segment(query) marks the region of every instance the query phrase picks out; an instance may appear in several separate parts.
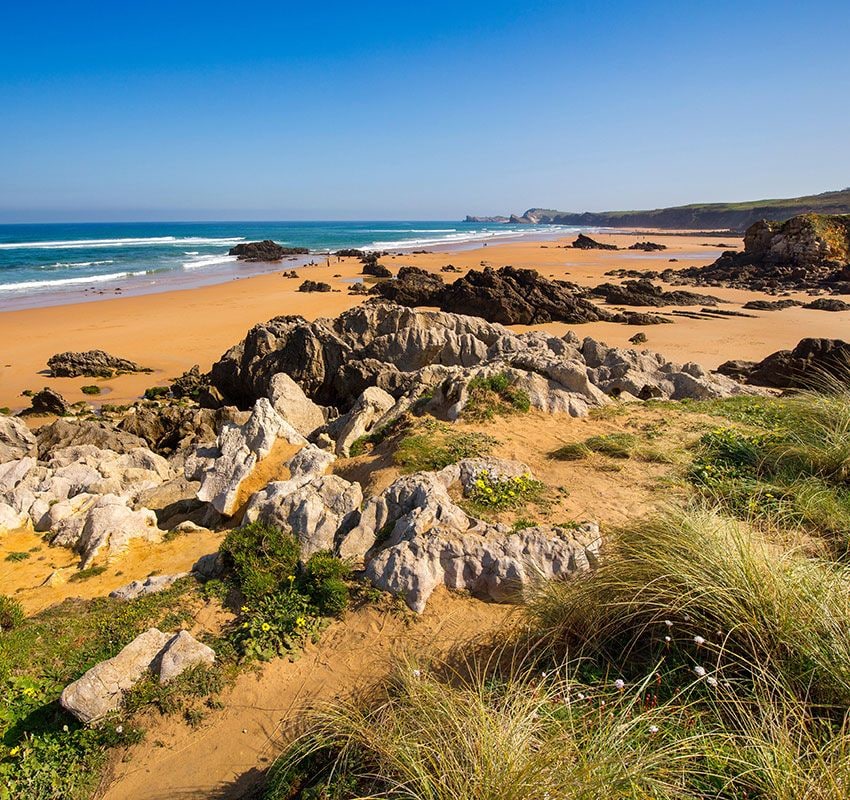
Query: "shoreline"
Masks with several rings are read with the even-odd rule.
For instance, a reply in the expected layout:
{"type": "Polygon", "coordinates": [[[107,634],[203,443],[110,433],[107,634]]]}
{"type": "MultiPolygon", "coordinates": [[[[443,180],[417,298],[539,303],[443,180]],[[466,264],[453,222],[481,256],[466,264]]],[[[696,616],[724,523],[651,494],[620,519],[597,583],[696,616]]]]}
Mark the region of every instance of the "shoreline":
{"type": "MultiPolygon", "coordinates": [[[[296,280],[280,276],[291,268],[287,262],[264,274],[205,285],[146,294],[0,312],[0,336],[5,345],[0,363],[0,406],[16,412],[30,405],[21,392],[51,386],[70,403],[85,400],[93,405],[133,403],[148,387],[165,384],[197,364],[204,371],[256,324],[281,315],[296,314],[305,318],[332,317],[364,301],[363,296],[347,294],[350,283],[363,279],[359,260],[345,257],[338,262],[298,267],[296,280]],[[101,349],[154,370],[149,374],[129,374],[106,380],[86,378],[48,378],[45,373],[48,358],[57,352],[101,349]],[[296,290],[304,279],[330,283],[331,293],[301,293],[296,290]],[[93,399],[80,391],[87,383],[102,387],[102,394],[93,399]]],[[[534,327],[559,336],[569,330],[617,346],[631,347],[629,338],[642,329],[648,336],[646,347],[679,362],[694,361],[711,370],[730,358],[758,360],[777,350],[791,348],[804,336],[839,338],[850,321],[850,312],[834,313],[794,308],[778,312],[764,312],[745,318],[692,319],[676,317],[674,324],[643,328],[606,322],[571,325],[556,322],[534,327]]],[[[669,248],[659,253],[562,249],[573,237],[478,245],[387,256],[381,261],[395,273],[404,265],[416,266],[438,274],[442,266],[452,263],[461,273],[484,266],[533,268],[545,276],[593,286],[608,280],[604,273],[615,268],[664,269],[672,257],[678,260],[676,268],[712,263],[720,253],[716,245],[703,242],[704,232],[694,235],[652,234],[653,238],[669,248]]],[[[747,300],[769,297],[760,293],[729,289],[705,290],[729,302],[728,309],[737,310],[747,300]]],[[[598,240],[626,247],[635,241],[633,233],[598,234],[598,240]]],[[[30,417],[29,425],[41,425],[46,418],[30,417]]],[[[791,297],[810,299],[799,292],[791,297]]],[[[460,275],[445,275],[449,281],[460,275]]]]}

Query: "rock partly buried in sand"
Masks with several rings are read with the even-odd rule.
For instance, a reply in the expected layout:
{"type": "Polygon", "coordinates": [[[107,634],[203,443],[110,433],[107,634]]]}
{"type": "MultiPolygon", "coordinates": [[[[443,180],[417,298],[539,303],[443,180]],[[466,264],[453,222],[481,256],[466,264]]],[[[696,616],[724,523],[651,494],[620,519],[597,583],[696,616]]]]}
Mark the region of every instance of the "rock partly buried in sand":
{"type": "Polygon", "coordinates": [[[372,293],[390,301],[406,306],[439,305],[438,297],[445,288],[445,283],[441,277],[418,267],[405,266],[401,267],[395,280],[385,281],[372,288],[372,293]]]}
{"type": "Polygon", "coordinates": [[[113,356],[101,350],[91,350],[82,352],[66,352],[53,355],[48,361],[48,369],[51,377],[96,377],[109,378],[122,373],[150,372],[149,369],[141,367],[133,361],[113,356]]]}
{"type": "Polygon", "coordinates": [[[36,438],[23,422],[11,416],[0,415],[0,464],[36,454],[37,448],[36,438]]]}
{"type": "Polygon", "coordinates": [[[607,304],[631,306],[645,306],[658,307],[674,305],[678,306],[705,305],[715,306],[722,301],[713,296],[679,290],[667,291],[645,279],[638,280],[626,280],[621,284],[605,283],[597,286],[590,292],[595,296],[604,297],[607,304]]]}
{"type": "Polygon", "coordinates": [[[184,572],[170,575],[153,575],[141,580],[133,581],[110,592],[109,597],[116,599],[127,600],[132,600],[139,597],[160,592],[170,587],[178,580],[188,575],[189,573],[184,572]]]}
{"type": "Polygon", "coordinates": [[[392,272],[385,266],[379,263],[377,253],[370,253],[362,256],[362,274],[380,278],[388,278],[392,277],[392,272]]]}
{"type": "Polygon", "coordinates": [[[850,304],[842,300],[835,298],[819,298],[804,305],[803,308],[814,310],[820,310],[832,312],[837,312],[850,310],[850,304]]]}
{"type": "Polygon", "coordinates": [[[850,343],[835,339],[804,338],[791,350],[783,350],[775,352],[759,362],[729,361],[720,365],[717,371],[746,383],[780,389],[799,388],[817,389],[832,383],[850,385],[850,343]]]}
{"type": "Polygon", "coordinates": [[[850,291],[850,215],[802,214],[782,223],[761,221],[750,226],[744,235],[744,252],[725,252],[711,265],[686,269],[677,273],[678,277],[702,285],[720,285],[773,292],[781,290],[822,288],[844,293],[850,291]]]}
{"type": "Polygon", "coordinates": [[[636,250],[650,252],[667,250],[667,246],[662,244],[649,241],[639,241],[629,246],[628,250],[636,250]]]}
{"type": "Polygon", "coordinates": [[[775,300],[777,301],[757,300],[749,301],[743,305],[744,309],[752,310],[773,311],[783,310],[792,307],[798,307],[803,305],[800,301],[788,299],[775,300]]]}
{"type": "Polygon", "coordinates": [[[271,240],[264,240],[256,242],[241,243],[229,249],[229,255],[236,256],[238,260],[253,262],[274,262],[279,261],[288,256],[309,254],[309,248],[293,247],[284,247],[271,240]]]}
{"type": "Polygon", "coordinates": [[[572,246],[574,249],[593,250],[591,249],[613,251],[620,249],[615,245],[601,243],[583,234],[579,234],[577,238],[573,241],[572,246]]]}
{"type": "Polygon", "coordinates": [[[202,663],[212,664],[216,658],[212,650],[198,642],[185,631],[174,634],[162,632],[155,628],[151,628],[134,639],[115,656],[92,667],[79,679],[66,687],[60,697],[60,705],[82,722],[88,724],[97,722],[120,708],[125,693],[132,689],[147,673],[152,672],[164,683],[176,677],[187,669],[202,663]]]}
{"type": "Polygon", "coordinates": [[[303,281],[298,288],[299,292],[309,293],[320,292],[320,293],[331,292],[332,288],[329,283],[313,281],[308,279],[303,281]]]}
{"type": "Polygon", "coordinates": [[[44,416],[53,415],[62,416],[70,413],[70,407],[61,394],[48,387],[46,387],[32,395],[30,408],[23,410],[20,415],[44,416]]]}

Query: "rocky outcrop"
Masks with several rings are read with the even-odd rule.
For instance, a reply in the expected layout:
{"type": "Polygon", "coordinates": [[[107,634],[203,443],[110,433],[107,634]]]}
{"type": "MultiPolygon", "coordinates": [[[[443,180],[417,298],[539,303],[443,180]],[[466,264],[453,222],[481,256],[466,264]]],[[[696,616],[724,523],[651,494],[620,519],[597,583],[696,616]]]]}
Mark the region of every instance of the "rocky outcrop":
{"type": "Polygon", "coordinates": [[[362,492],[358,483],[351,483],[336,475],[323,475],[313,478],[303,478],[271,483],[264,489],[253,496],[245,510],[244,523],[260,522],[292,531],[299,541],[302,560],[306,561],[315,552],[333,549],[336,536],[352,523],[362,501],[362,492]]]}
{"type": "Polygon", "coordinates": [[[377,386],[373,386],[366,389],[348,412],[336,422],[333,430],[335,434],[337,455],[347,457],[354,442],[372,430],[377,422],[395,405],[394,397],[377,386]]]}
{"type": "Polygon", "coordinates": [[[285,371],[314,403],[347,412],[368,387],[377,386],[397,401],[387,416],[400,413],[424,393],[433,395],[426,408],[436,415],[450,418],[461,411],[466,399],[465,387],[473,377],[503,372],[529,393],[532,407],[578,415],[586,414],[589,407],[608,403],[607,394],[648,392],[649,396],[688,397],[688,392],[717,397],[747,391],[733,380],[707,372],[694,365],[678,365],[656,354],[609,348],[591,339],[581,340],[571,333],[559,338],[538,332],[518,334],[478,318],[433,311],[413,310],[386,303],[366,303],[335,318],[309,322],[297,317],[280,317],[252,329],[244,341],[229,350],[212,368],[212,382],[227,399],[247,408],[259,397],[267,397],[273,376],[285,371]]]}
{"type": "MultiPolygon", "coordinates": [[[[275,411],[269,400],[264,397],[258,400],[248,420],[242,425],[229,423],[224,426],[217,440],[216,448],[208,454],[205,449],[201,456],[207,461],[201,469],[201,485],[197,495],[199,500],[211,503],[219,513],[229,516],[236,511],[242,483],[253,471],[259,461],[267,456],[278,438],[282,438],[291,444],[306,445],[306,439],[275,411]]],[[[187,460],[187,479],[193,479],[198,470],[197,461],[190,464],[187,460]]]]}
{"type": "Polygon", "coordinates": [[[116,433],[130,434],[155,452],[168,457],[180,452],[187,451],[198,443],[214,441],[216,434],[216,414],[212,409],[200,408],[191,405],[169,404],[159,404],[155,406],[135,405],[118,421],[116,433]]]}
{"type": "Polygon", "coordinates": [[[362,274],[380,278],[388,278],[392,277],[392,272],[385,266],[379,263],[377,253],[369,253],[361,256],[362,264],[363,262],[362,274]]]}
{"type": "Polygon", "coordinates": [[[184,630],[176,634],[164,633],[154,627],[134,639],[115,656],[92,667],[82,677],[65,688],[60,696],[60,705],[82,722],[89,724],[97,722],[120,708],[125,693],[132,689],[147,673],[154,672],[163,683],[170,681],[186,670],[201,663],[213,663],[216,657],[211,649],[199,643],[184,630]]]}
{"type": "Polygon", "coordinates": [[[310,249],[299,247],[284,247],[270,240],[262,240],[264,241],[240,243],[229,250],[229,255],[236,256],[238,260],[250,262],[274,262],[279,261],[288,256],[308,254],[310,249]]]}
{"type": "Polygon", "coordinates": [[[10,416],[0,415],[0,464],[25,457],[35,455],[37,450],[36,438],[22,421],[10,416]]]}
{"type": "Polygon", "coordinates": [[[107,450],[117,453],[127,453],[135,449],[148,446],[144,438],[118,429],[104,421],[69,419],[60,418],[48,425],[43,425],[36,431],[39,458],[46,460],[54,452],[68,447],[91,446],[101,450],[107,450]]]}
{"type": "Polygon", "coordinates": [[[439,305],[439,295],[445,288],[445,283],[441,277],[418,267],[406,266],[401,267],[395,280],[381,282],[372,289],[372,293],[398,304],[408,306],[439,305]]]}
{"type": "Polygon", "coordinates": [[[667,291],[645,279],[638,280],[625,280],[621,284],[605,283],[597,286],[590,292],[595,296],[604,297],[607,304],[631,306],[647,306],[658,307],[676,305],[676,306],[705,305],[714,306],[723,301],[713,296],[679,290],[667,291]]]}
{"type": "Polygon", "coordinates": [[[837,312],[850,310],[850,304],[842,300],[835,298],[819,298],[804,305],[803,308],[814,310],[820,310],[832,312],[837,312]]]}
{"type": "Polygon", "coordinates": [[[836,382],[840,385],[850,384],[850,343],[835,339],[804,338],[791,350],[777,351],[759,362],[729,361],[719,366],[718,371],[745,383],[781,389],[798,388],[819,388],[836,382]]]}
{"type": "Polygon", "coordinates": [[[653,252],[666,250],[667,246],[662,244],[649,241],[639,241],[629,246],[628,249],[649,252],[653,252]]]}
{"type": "Polygon", "coordinates": [[[141,367],[132,361],[111,355],[101,350],[91,350],[82,352],[65,352],[53,355],[48,361],[48,370],[51,377],[93,377],[110,378],[123,373],[150,372],[149,369],[141,367]]]}
{"type": "Polygon", "coordinates": [[[170,575],[153,575],[141,580],[133,581],[110,592],[109,597],[122,600],[132,600],[139,597],[160,592],[170,587],[178,580],[189,575],[184,572],[170,575]]]}
{"type": "Polygon", "coordinates": [[[770,292],[792,289],[828,289],[835,292],[850,294],[850,215],[834,215],[804,214],[792,218],[783,223],[762,221],[754,223],[746,230],[743,252],[727,251],[712,265],[687,269],[677,273],[680,278],[702,285],[721,285],[770,292]]]}
{"type": "Polygon", "coordinates": [[[783,310],[787,308],[803,306],[799,301],[788,299],[784,299],[775,301],[759,300],[747,301],[743,306],[744,309],[752,310],[773,311],[783,310]]]}
{"type": "Polygon", "coordinates": [[[601,243],[583,234],[579,234],[577,238],[573,241],[571,246],[575,249],[590,250],[603,250],[612,251],[620,249],[615,245],[601,243]]]}

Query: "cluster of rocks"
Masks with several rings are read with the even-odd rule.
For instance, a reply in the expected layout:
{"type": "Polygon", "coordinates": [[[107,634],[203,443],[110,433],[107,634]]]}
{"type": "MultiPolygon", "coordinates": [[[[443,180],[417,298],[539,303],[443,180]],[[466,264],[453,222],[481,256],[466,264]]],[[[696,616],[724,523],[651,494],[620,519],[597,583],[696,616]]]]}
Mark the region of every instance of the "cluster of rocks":
{"type": "Polygon", "coordinates": [[[629,250],[636,250],[648,252],[653,252],[666,250],[667,246],[662,244],[649,241],[640,241],[633,244],[628,247],[629,250]]]}
{"type": "Polygon", "coordinates": [[[850,378],[850,344],[838,339],[804,338],[791,350],[779,350],[759,362],[732,360],[720,365],[718,372],[748,384],[783,389],[805,388],[812,389],[827,387],[837,382],[845,386],[850,378]]]}
{"type": "Polygon", "coordinates": [[[836,293],[850,293],[850,215],[834,215],[802,214],[782,223],[761,221],[750,226],[744,235],[744,252],[726,251],[711,265],[686,269],[678,273],[679,278],[701,285],[725,286],[776,293],[787,290],[824,290],[836,293]]]}
{"type": "Polygon", "coordinates": [[[680,290],[667,291],[645,279],[638,280],[625,280],[621,284],[607,283],[600,284],[591,290],[591,295],[605,298],[606,303],[611,304],[630,306],[647,306],[658,307],[675,305],[680,306],[706,305],[713,306],[723,301],[713,296],[680,290]]]}
{"type": "Polygon", "coordinates": [[[320,292],[330,292],[332,288],[329,283],[315,281],[308,279],[302,282],[298,287],[298,291],[307,293],[320,292]]]}
{"type": "Polygon", "coordinates": [[[572,248],[586,250],[601,250],[614,251],[620,249],[615,245],[601,243],[583,234],[579,234],[577,238],[572,243],[572,248]]]}
{"type": "Polygon", "coordinates": [[[309,249],[302,247],[285,247],[271,240],[265,240],[257,242],[247,242],[238,244],[229,250],[229,255],[236,256],[238,260],[249,262],[277,262],[288,256],[304,255],[309,254],[309,249]]]}
{"type": "Polygon", "coordinates": [[[82,352],[64,352],[51,356],[48,361],[48,372],[51,377],[93,377],[110,378],[123,373],[151,372],[150,369],[141,367],[133,361],[113,356],[101,350],[91,350],[82,352]]]}

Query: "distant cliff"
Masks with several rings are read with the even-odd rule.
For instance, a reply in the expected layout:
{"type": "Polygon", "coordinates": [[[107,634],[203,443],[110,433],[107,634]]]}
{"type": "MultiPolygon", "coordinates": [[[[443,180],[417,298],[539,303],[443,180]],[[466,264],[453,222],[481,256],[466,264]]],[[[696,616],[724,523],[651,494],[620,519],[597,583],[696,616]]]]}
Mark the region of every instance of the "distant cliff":
{"type": "Polygon", "coordinates": [[[736,203],[697,204],[650,210],[595,212],[567,212],[550,209],[532,208],[521,215],[481,218],[467,217],[467,221],[503,221],[520,224],[555,224],[600,227],[688,229],[726,229],[742,231],[756,221],[767,219],[781,222],[801,214],[813,212],[824,214],[850,214],[850,188],[790,199],[776,199],[736,203]]]}

